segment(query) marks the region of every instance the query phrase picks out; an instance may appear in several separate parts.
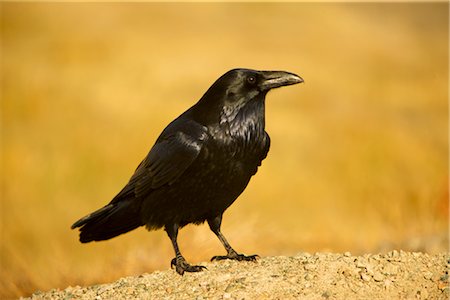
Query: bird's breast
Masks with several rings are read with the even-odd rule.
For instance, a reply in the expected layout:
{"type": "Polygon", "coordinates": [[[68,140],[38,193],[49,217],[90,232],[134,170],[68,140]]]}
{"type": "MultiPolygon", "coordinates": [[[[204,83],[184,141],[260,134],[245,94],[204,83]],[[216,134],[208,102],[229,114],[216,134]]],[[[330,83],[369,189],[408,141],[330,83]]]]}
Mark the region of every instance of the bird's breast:
{"type": "Polygon", "coordinates": [[[226,126],[225,130],[223,127],[219,130],[213,131],[211,137],[208,141],[207,151],[204,153],[206,161],[209,161],[213,164],[219,164],[218,168],[229,170],[233,172],[243,173],[252,175],[256,172],[256,168],[261,164],[262,159],[266,156],[268,148],[267,145],[267,136],[263,128],[252,124],[248,127],[226,126]]]}

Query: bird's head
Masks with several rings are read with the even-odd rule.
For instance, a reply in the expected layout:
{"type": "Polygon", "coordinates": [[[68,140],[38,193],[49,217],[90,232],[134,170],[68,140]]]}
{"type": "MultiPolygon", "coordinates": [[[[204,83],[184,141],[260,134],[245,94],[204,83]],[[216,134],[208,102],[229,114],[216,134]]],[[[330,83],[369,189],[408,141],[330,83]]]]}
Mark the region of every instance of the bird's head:
{"type": "Polygon", "coordinates": [[[267,93],[272,89],[284,86],[291,85],[304,82],[302,78],[295,74],[283,71],[260,71],[240,68],[238,69],[233,69],[227,72],[218,79],[212,85],[199,101],[199,105],[208,107],[209,112],[215,111],[214,107],[222,111],[224,110],[237,112],[251,102],[258,101],[263,102],[267,93]]]}
{"type": "Polygon", "coordinates": [[[280,87],[304,82],[302,78],[295,74],[283,71],[260,71],[248,69],[233,69],[221,76],[210,88],[213,92],[222,95],[230,102],[238,100],[243,97],[249,98],[253,98],[257,95],[261,94],[265,95],[269,90],[280,87]]]}

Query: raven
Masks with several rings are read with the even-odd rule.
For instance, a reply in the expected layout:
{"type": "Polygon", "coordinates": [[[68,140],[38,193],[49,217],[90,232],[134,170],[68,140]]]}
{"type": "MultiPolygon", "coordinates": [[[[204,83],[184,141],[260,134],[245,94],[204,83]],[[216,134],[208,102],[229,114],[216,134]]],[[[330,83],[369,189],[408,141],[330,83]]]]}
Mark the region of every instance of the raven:
{"type": "Polygon", "coordinates": [[[301,83],[303,79],[292,73],[281,71],[260,71],[239,68],[228,71],[214,82],[198,102],[169,124],[160,135],[148,154],[139,165],[127,184],[106,206],[80,219],[72,225],[72,229],[80,227],[80,241],[84,243],[109,239],[144,225],[149,230],[164,228],[172,243],[176,256],[171,262],[177,273],[202,271],[205,267],[188,264],[178,248],[177,240],[178,230],[189,223],[200,224],[207,220],[210,228],[226,249],[227,254],[223,256],[214,256],[211,260],[233,259],[240,261],[254,261],[258,255],[247,256],[237,253],[230,245],[220,230],[223,213],[237,198],[243,191],[269,151],[270,139],[265,129],[265,97],[269,90],[283,86],[301,83]]]}

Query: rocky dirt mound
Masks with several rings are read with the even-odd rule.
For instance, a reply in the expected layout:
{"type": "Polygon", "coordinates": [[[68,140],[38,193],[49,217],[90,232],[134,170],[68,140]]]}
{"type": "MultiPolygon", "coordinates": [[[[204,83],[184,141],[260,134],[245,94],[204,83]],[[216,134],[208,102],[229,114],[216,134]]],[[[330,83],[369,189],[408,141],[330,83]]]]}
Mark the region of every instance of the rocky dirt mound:
{"type": "Polygon", "coordinates": [[[173,270],[159,271],[134,277],[123,278],[113,283],[84,287],[69,287],[64,290],[52,290],[48,292],[38,292],[32,295],[31,299],[292,299],[296,298],[309,299],[448,299],[450,295],[448,274],[450,263],[450,253],[434,255],[396,251],[385,254],[368,254],[361,256],[353,256],[349,253],[340,254],[324,253],[311,254],[301,253],[292,257],[261,257],[256,263],[248,262],[223,261],[203,264],[209,269],[199,273],[187,273],[183,276],[177,275],[173,270]]]}

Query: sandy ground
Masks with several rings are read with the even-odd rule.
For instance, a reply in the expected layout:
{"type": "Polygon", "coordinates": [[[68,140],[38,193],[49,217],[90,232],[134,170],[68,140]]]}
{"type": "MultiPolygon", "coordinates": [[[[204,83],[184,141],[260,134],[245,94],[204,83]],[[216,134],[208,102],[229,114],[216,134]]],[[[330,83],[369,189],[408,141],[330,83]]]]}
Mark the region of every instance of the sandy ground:
{"type": "Polygon", "coordinates": [[[292,257],[279,256],[259,258],[257,262],[224,261],[200,264],[208,267],[205,271],[197,273],[187,273],[183,276],[179,276],[173,270],[159,271],[134,277],[123,278],[110,284],[104,284],[85,287],[69,287],[64,290],[52,290],[48,292],[36,292],[30,299],[237,299],[292,299],[296,298],[307,299],[448,299],[450,295],[448,273],[450,265],[450,253],[431,255],[425,253],[394,251],[384,254],[368,254],[361,256],[353,256],[347,252],[342,254],[328,253],[318,253],[314,254],[302,253],[292,257]]]}

